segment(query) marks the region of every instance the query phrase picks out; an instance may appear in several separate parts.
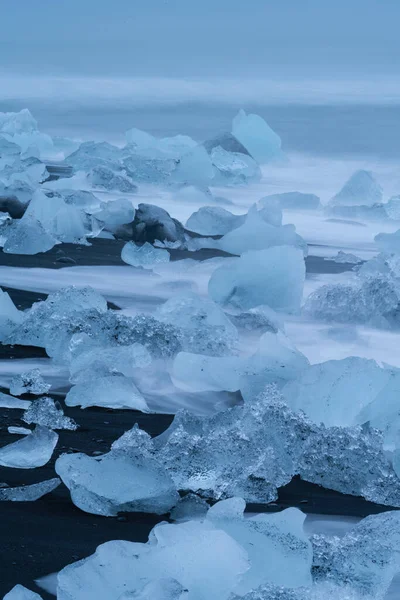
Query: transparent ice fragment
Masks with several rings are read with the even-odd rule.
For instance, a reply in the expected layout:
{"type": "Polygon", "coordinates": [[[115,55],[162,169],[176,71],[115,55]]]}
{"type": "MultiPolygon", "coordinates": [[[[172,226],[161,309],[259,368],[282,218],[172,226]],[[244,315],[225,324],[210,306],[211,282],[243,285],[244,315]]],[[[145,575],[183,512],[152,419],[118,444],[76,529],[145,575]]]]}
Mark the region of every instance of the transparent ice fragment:
{"type": "Polygon", "coordinates": [[[192,493],[189,493],[179,499],[180,500],[171,512],[170,517],[173,521],[179,522],[183,521],[204,519],[209,509],[209,506],[206,501],[196,494],[192,493]]]}
{"type": "Polygon", "coordinates": [[[32,394],[37,395],[46,394],[51,387],[51,384],[47,384],[41,375],[40,370],[36,368],[18,375],[13,378],[10,383],[10,393],[16,396],[20,396],[24,394],[32,394]]]}
{"type": "Polygon", "coordinates": [[[152,439],[148,433],[139,428],[138,424],[136,423],[133,428],[127,431],[119,438],[112,443],[111,448],[113,450],[117,450],[130,448],[139,450],[144,456],[151,456],[154,452],[154,448],[152,439]]]}
{"type": "Polygon", "coordinates": [[[12,254],[32,255],[43,252],[47,252],[57,244],[57,240],[45,230],[42,224],[37,221],[30,219],[23,219],[12,224],[8,231],[8,235],[3,248],[4,252],[12,254]]]}
{"type": "Polygon", "coordinates": [[[126,193],[137,193],[137,187],[129,177],[123,171],[117,172],[106,166],[95,166],[90,172],[88,177],[93,186],[102,188],[109,191],[116,191],[126,193]]]}
{"type": "Polygon", "coordinates": [[[33,432],[31,430],[23,427],[18,427],[10,426],[8,427],[8,431],[10,434],[25,435],[29,435],[33,432]]]}
{"type": "Polygon", "coordinates": [[[103,205],[102,209],[98,212],[95,213],[96,219],[102,221],[107,229],[112,231],[122,225],[133,222],[135,214],[135,211],[131,202],[125,198],[121,198],[110,201],[103,205]]]}
{"type": "Polygon", "coordinates": [[[0,501],[9,501],[20,502],[35,501],[54,490],[61,484],[61,480],[57,477],[49,480],[34,484],[25,486],[10,488],[0,488],[0,501]]]}
{"type": "Polygon", "coordinates": [[[212,148],[210,155],[212,163],[217,170],[217,172],[214,177],[214,185],[237,185],[246,184],[253,181],[259,181],[261,178],[261,171],[259,166],[252,156],[245,154],[227,151],[220,146],[212,148]]]}
{"type": "Polygon", "coordinates": [[[357,205],[370,206],[382,202],[383,192],[381,187],[376,181],[373,175],[370,171],[360,170],[354,173],[339,192],[330,200],[329,207],[340,206],[353,206],[357,205]]]}
{"type": "Polygon", "coordinates": [[[341,264],[358,264],[362,262],[362,259],[355,255],[350,253],[346,253],[340,250],[336,256],[325,259],[327,260],[331,260],[334,262],[341,264]]]}
{"type": "Polygon", "coordinates": [[[29,408],[32,402],[26,400],[22,400],[1,392],[0,393],[0,408],[21,409],[25,410],[29,408]]]}
{"type": "Polygon", "coordinates": [[[148,412],[149,408],[144,398],[136,386],[131,378],[116,374],[101,377],[77,384],[71,388],[66,397],[65,402],[67,406],[81,406],[81,408],[86,408],[96,406],[117,409],[125,409],[138,410],[144,412],[148,412]]]}
{"type": "Polygon", "coordinates": [[[191,231],[204,235],[224,235],[230,231],[240,226],[244,221],[246,215],[234,215],[227,210],[220,207],[205,206],[193,213],[186,223],[186,228],[191,231]]]}
{"type": "Polygon", "coordinates": [[[389,199],[389,200],[384,206],[385,211],[389,218],[393,220],[400,220],[400,196],[395,196],[389,199]]]}
{"type": "Polygon", "coordinates": [[[9,592],[4,596],[3,600],[43,600],[39,594],[35,593],[21,585],[18,584],[9,592]]]}
{"type": "Polygon", "coordinates": [[[209,391],[229,391],[233,392],[240,389],[241,379],[245,366],[243,359],[236,357],[216,357],[199,354],[194,354],[186,352],[180,352],[176,357],[173,364],[173,379],[176,385],[181,388],[190,391],[202,392],[209,391]]]}
{"type": "Polygon", "coordinates": [[[236,117],[233,119],[232,128],[232,133],[243,145],[254,159],[260,164],[265,163],[273,159],[282,157],[281,144],[281,139],[269,126],[262,117],[254,114],[247,115],[244,110],[240,110],[236,117]]]}
{"type": "Polygon", "coordinates": [[[0,449],[0,465],[6,467],[12,468],[29,469],[44,466],[50,460],[58,440],[58,434],[47,428],[38,425],[32,433],[24,438],[15,442],[5,446],[0,449]]]}
{"type": "Polygon", "coordinates": [[[133,150],[139,154],[151,158],[165,157],[177,158],[186,153],[191,149],[197,146],[196,142],[188,136],[184,135],[177,135],[173,137],[158,138],[144,131],[134,128],[126,132],[125,137],[128,145],[132,146],[133,150]]]}
{"type": "Polygon", "coordinates": [[[74,167],[76,171],[88,171],[100,165],[104,165],[110,168],[119,169],[121,153],[119,148],[106,142],[85,142],[80,145],[78,149],[71,154],[66,158],[65,163],[74,167]]]}
{"type": "Polygon", "coordinates": [[[208,187],[214,176],[214,168],[210,157],[204,147],[199,145],[192,149],[187,153],[181,156],[175,169],[171,175],[171,179],[175,182],[185,185],[193,185],[201,187],[208,187]]]}
{"type": "Polygon", "coordinates": [[[22,417],[25,422],[29,424],[35,424],[47,427],[54,430],[69,430],[74,431],[79,427],[72,418],[64,416],[61,406],[51,398],[47,397],[43,397],[34,401],[22,417]]]}
{"type": "Polygon", "coordinates": [[[121,257],[124,262],[135,267],[142,267],[149,270],[158,264],[164,264],[170,261],[170,255],[168,251],[163,249],[155,248],[147,242],[140,246],[139,246],[132,242],[127,242],[123,248],[121,253],[121,257]]]}

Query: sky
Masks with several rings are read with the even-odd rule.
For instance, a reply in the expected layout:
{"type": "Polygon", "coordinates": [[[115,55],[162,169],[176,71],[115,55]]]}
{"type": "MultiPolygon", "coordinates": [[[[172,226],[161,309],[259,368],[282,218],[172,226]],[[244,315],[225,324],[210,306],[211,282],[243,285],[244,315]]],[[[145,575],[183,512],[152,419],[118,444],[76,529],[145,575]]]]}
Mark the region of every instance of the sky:
{"type": "Polygon", "coordinates": [[[400,0],[246,0],[81,0],[0,0],[1,28],[0,51],[0,72],[43,74],[55,76],[192,77],[296,77],[366,76],[376,74],[396,77],[400,61],[400,37],[397,32],[400,19],[400,0]]]}

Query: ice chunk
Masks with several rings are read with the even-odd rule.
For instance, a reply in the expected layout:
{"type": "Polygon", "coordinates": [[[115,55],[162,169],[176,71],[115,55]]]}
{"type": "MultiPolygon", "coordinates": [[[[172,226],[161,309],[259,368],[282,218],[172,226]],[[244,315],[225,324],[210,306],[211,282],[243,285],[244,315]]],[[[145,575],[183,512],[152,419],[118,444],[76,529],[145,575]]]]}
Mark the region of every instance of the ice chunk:
{"type": "Polygon", "coordinates": [[[141,591],[146,584],[165,578],[172,578],[179,582],[187,592],[184,596],[188,600],[228,600],[243,574],[249,566],[246,554],[243,548],[225,532],[213,526],[211,522],[188,522],[176,524],[161,523],[151,531],[149,543],[144,544],[121,541],[112,541],[98,547],[95,554],[84,560],[68,566],[58,574],[57,600],[85,600],[89,597],[94,597],[98,600],[118,600],[122,594],[128,590],[132,593],[141,591]]]}
{"type": "MultiPolygon", "coordinates": [[[[258,201],[258,205],[260,209],[258,212],[259,214],[265,222],[276,227],[281,227],[283,217],[281,205],[279,199],[272,196],[268,196],[263,198],[258,201]]],[[[254,208],[250,209],[253,213],[255,212],[254,208]]]]}
{"type": "Polygon", "coordinates": [[[58,478],[53,478],[53,479],[30,485],[11,488],[0,488],[0,501],[9,501],[20,502],[35,501],[54,490],[61,484],[61,480],[58,478]]]}
{"type": "Polygon", "coordinates": [[[127,431],[119,438],[112,443],[111,448],[113,450],[118,450],[128,448],[139,449],[141,454],[144,456],[151,456],[154,451],[154,447],[152,439],[148,433],[138,427],[137,422],[131,429],[127,431]]]}
{"type": "Polygon", "coordinates": [[[309,193],[304,193],[295,191],[297,192],[288,192],[275,194],[265,197],[269,199],[274,200],[279,202],[282,209],[305,210],[316,210],[321,206],[319,197],[313,194],[309,193]]]}
{"type": "Polygon", "coordinates": [[[167,513],[177,503],[179,496],[171,478],[162,466],[153,459],[141,453],[139,448],[126,447],[122,449],[113,449],[108,453],[99,457],[90,457],[84,454],[63,454],[56,462],[56,471],[70,491],[72,500],[77,507],[86,512],[106,516],[114,516],[121,512],[147,512],[159,514],[167,513]]]}
{"type": "Polygon", "coordinates": [[[83,142],[76,151],[71,154],[65,159],[65,163],[74,167],[76,171],[88,171],[100,165],[104,165],[112,169],[116,169],[120,168],[121,149],[106,142],[83,142]]]}
{"type": "Polygon", "coordinates": [[[376,181],[371,171],[357,170],[350,178],[343,187],[329,202],[329,207],[340,206],[357,206],[361,205],[366,206],[372,206],[375,204],[382,202],[383,192],[381,187],[376,181]]]}
{"type": "Polygon", "coordinates": [[[207,391],[229,391],[233,392],[240,389],[241,377],[245,367],[243,359],[236,357],[216,357],[199,354],[193,354],[185,352],[180,352],[176,357],[173,364],[173,378],[176,385],[181,388],[190,391],[204,392],[207,391]]]}
{"type": "Polygon", "coordinates": [[[139,204],[138,208],[135,215],[134,226],[134,238],[136,242],[148,242],[153,244],[156,239],[162,241],[167,240],[173,242],[180,240],[184,241],[184,230],[182,225],[176,220],[171,218],[168,212],[158,206],[146,204],[139,204]]]}
{"type": "Polygon", "coordinates": [[[25,400],[20,400],[19,398],[15,398],[7,394],[0,392],[0,408],[20,409],[24,409],[24,410],[29,408],[32,402],[25,400]]]}
{"type": "Polygon", "coordinates": [[[4,596],[3,600],[43,600],[39,594],[35,593],[21,585],[18,584],[8,593],[4,596]]]}
{"type": "Polygon", "coordinates": [[[330,260],[337,263],[342,264],[358,264],[362,262],[362,259],[355,255],[350,253],[346,253],[340,250],[336,256],[327,258],[324,260],[330,260]]]}
{"type": "Polygon", "coordinates": [[[57,240],[46,231],[40,222],[30,219],[22,220],[11,224],[3,250],[6,253],[28,255],[32,255],[43,252],[47,252],[57,244],[57,240]]]}
{"type": "Polygon", "coordinates": [[[360,411],[370,404],[393,376],[391,370],[380,368],[375,361],[357,357],[349,357],[341,360],[333,360],[313,365],[303,371],[299,378],[287,384],[283,390],[283,394],[290,407],[296,411],[303,411],[312,420],[317,423],[323,423],[327,426],[349,426],[364,422],[359,420],[360,411]]]}
{"type": "Polygon", "coordinates": [[[25,435],[29,435],[33,432],[31,430],[23,427],[19,427],[9,426],[7,429],[10,434],[25,435]]]}
{"type": "Polygon", "coordinates": [[[73,431],[79,427],[72,418],[64,416],[63,410],[57,401],[57,404],[52,398],[44,397],[33,402],[23,416],[23,421],[29,424],[33,423],[53,429],[71,430],[73,431]]]}
{"type": "Polygon", "coordinates": [[[119,198],[119,199],[107,202],[103,207],[101,211],[95,213],[96,219],[102,221],[107,229],[112,231],[121,225],[133,222],[135,214],[135,211],[131,202],[125,198],[119,198]]]}
{"type": "Polygon", "coordinates": [[[123,171],[117,172],[106,166],[100,165],[102,166],[97,166],[92,169],[88,177],[93,186],[102,188],[106,190],[128,193],[137,193],[137,187],[129,177],[123,171]]]}
{"type": "Polygon", "coordinates": [[[274,310],[267,306],[261,305],[246,311],[228,315],[230,319],[238,329],[246,330],[246,332],[253,332],[258,335],[268,332],[276,333],[280,330],[284,331],[284,325],[283,321],[274,310]]]}
{"type": "Polygon", "coordinates": [[[381,252],[385,252],[391,254],[400,254],[400,229],[393,233],[380,233],[376,235],[374,239],[376,244],[381,252]]]}
{"type": "Polygon", "coordinates": [[[164,264],[170,261],[170,255],[167,250],[155,248],[147,242],[140,246],[132,242],[127,242],[123,248],[121,253],[121,257],[124,262],[135,267],[142,267],[149,270],[158,264],[164,264]]]}
{"type": "Polygon", "coordinates": [[[10,387],[10,393],[16,396],[20,396],[24,394],[29,394],[39,395],[47,393],[51,387],[51,384],[46,383],[41,375],[40,370],[36,368],[18,375],[11,380],[10,387]]]}
{"type": "Polygon", "coordinates": [[[270,515],[262,514],[245,519],[243,513],[246,503],[240,498],[233,498],[215,504],[208,512],[207,519],[230,535],[234,539],[246,550],[250,563],[250,568],[244,575],[235,591],[240,595],[245,594],[265,583],[297,588],[310,585],[312,581],[311,576],[312,552],[311,545],[303,530],[305,515],[295,508],[290,508],[279,513],[270,515]]]}
{"type": "Polygon", "coordinates": [[[395,196],[389,199],[389,200],[384,206],[385,211],[389,218],[393,220],[400,220],[400,196],[395,196]]]}
{"type": "Polygon", "coordinates": [[[125,135],[127,144],[133,146],[135,152],[147,157],[154,158],[166,156],[173,158],[178,158],[183,154],[187,153],[191,149],[197,146],[197,142],[188,136],[184,135],[177,135],[173,137],[157,138],[146,132],[132,127],[125,135]]]}
{"type": "Polygon", "coordinates": [[[210,155],[212,163],[218,172],[214,175],[214,185],[237,185],[246,184],[253,181],[259,181],[261,178],[261,171],[259,166],[255,160],[250,155],[228,151],[219,146],[212,149],[210,155]]]}
{"type": "Polygon", "coordinates": [[[193,213],[186,223],[186,228],[191,231],[204,235],[224,235],[230,231],[242,225],[245,219],[245,215],[235,215],[223,208],[209,206],[205,206],[193,213]]]}
{"type": "Polygon", "coordinates": [[[2,341],[8,336],[15,325],[20,323],[23,319],[23,313],[17,309],[7,292],[3,292],[0,287],[0,340],[2,341]]]}
{"type": "Polygon", "coordinates": [[[263,118],[254,114],[247,115],[244,110],[240,110],[236,117],[233,119],[232,128],[232,133],[247,150],[254,159],[259,163],[265,163],[273,159],[282,157],[281,144],[281,139],[269,126],[263,118]]]}
{"type": "Polygon", "coordinates": [[[31,199],[35,191],[34,185],[26,181],[14,181],[12,183],[5,185],[0,182],[0,195],[2,210],[6,210],[12,218],[21,218],[26,210],[26,206],[31,199]]]}
{"type": "Polygon", "coordinates": [[[176,167],[171,175],[171,179],[175,182],[185,185],[193,185],[201,187],[209,185],[214,176],[214,168],[210,157],[204,147],[200,146],[197,146],[191,150],[180,158],[176,167]]]}
{"type": "Polygon", "coordinates": [[[37,123],[28,109],[22,109],[19,113],[10,112],[6,113],[0,112],[0,133],[7,137],[14,143],[18,144],[23,152],[27,150],[31,146],[36,146],[42,151],[52,151],[53,143],[49,136],[38,131],[37,123]]]}
{"type": "Polygon", "coordinates": [[[79,406],[86,408],[94,406],[111,408],[116,409],[132,409],[148,413],[149,409],[145,400],[135,385],[132,379],[118,374],[96,378],[73,386],[66,396],[65,402],[67,406],[79,406]]]}
{"type": "Polygon", "coordinates": [[[293,225],[276,226],[272,225],[263,218],[263,211],[265,210],[269,219],[270,210],[266,208],[259,212],[254,206],[249,212],[243,225],[227,233],[219,242],[219,247],[223,250],[232,254],[240,255],[249,250],[261,250],[276,246],[280,246],[291,245],[306,249],[307,246],[302,238],[297,234],[293,225]]]}
{"type": "Polygon", "coordinates": [[[289,246],[277,246],[268,249],[245,252],[239,259],[233,259],[227,266],[223,265],[214,271],[209,282],[209,293],[212,299],[221,304],[231,304],[243,310],[249,309],[264,304],[275,310],[286,312],[297,312],[301,304],[305,275],[305,265],[302,250],[289,246]]]}
{"type": "Polygon", "coordinates": [[[186,521],[196,519],[203,519],[207,514],[209,507],[206,501],[196,494],[189,493],[182,497],[181,497],[178,503],[171,512],[170,517],[173,521],[186,521]]]}
{"type": "Polygon", "coordinates": [[[6,156],[14,157],[19,155],[21,152],[21,148],[16,144],[12,142],[6,137],[4,135],[0,135],[0,155],[2,159],[6,156]]]}
{"type": "Polygon", "coordinates": [[[59,190],[66,203],[91,214],[93,212],[99,209],[101,204],[100,199],[95,196],[92,192],[84,190],[59,190]]]}
{"type": "Polygon", "coordinates": [[[12,468],[29,469],[44,466],[50,460],[58,440],[58,436],[54,431],[38,425],[32,433],[24,438],[15,442],[5,446],[0,449],[0,465],[6,467],[12,468]]]}
{"type": "Polygon", "coordinates": [[[171,158],[152,158],[134,153],[128,151],[129,147],[123,151],[125,155],[122,160],[122,164],[128,176],[136,183],[166,184],[177,165],[177,159],[171,158]]]}

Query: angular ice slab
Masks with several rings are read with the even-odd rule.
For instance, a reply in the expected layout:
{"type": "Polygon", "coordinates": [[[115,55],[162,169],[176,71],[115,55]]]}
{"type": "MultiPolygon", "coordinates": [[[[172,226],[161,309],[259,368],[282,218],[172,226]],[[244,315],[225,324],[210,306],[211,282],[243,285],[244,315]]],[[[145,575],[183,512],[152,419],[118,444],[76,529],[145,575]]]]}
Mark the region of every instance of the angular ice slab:
{"type": "Polygon", "coordinates": [[[152,269],[155,265],[164,264],[170,261],[170,255],[168,251],[160,248],[155,248],[147,242],[139,246],[132,242],[127,242],[123,248],[121,253],[121,257],[124,262],[135,267],[142,267],[146,269],[152,269]]]}
{"type": "Polygon", "coordinates": [[[193,185],[201,187],[207,187],[211,182],[214,176],[215,171],[210,157],[204,147],[199,145],[192,149],[181,157],[178,161],[176,168],[171,175],[171,180],[182,185],[193,185]]]}
{"type": "Polygon", "coordinates": [[[47,135],[39,132],[37,123],[28,109],[25,108],[17,113],[13,112],[0,112],[0,133],[4,135],[7,139],[20,146],[22,153],[32,146],[36,146],[40,151],[51,151],[53,147],[52,139],[47,135]]]}
{"type": "Polygon", "coordinates": [[[2,341],[8,336],[15,325],[21,323],[23,319],[23,312],[19,311],[14,304],[7,292],[3,292],[0,287],[0,341],[2,341]]]}
{"type": "Polygon", "coordinates": [[[58,243],[56,239],[46,231],[42,224],[35,220],[31,219],[22,219],[12,224],[8,230],[7,238],[3,248],[3,252],[12,254],[31,255],[43,252],[46,252],[52,248],[58,243]]]}
{"type": "Polygon", "coordinates": [[[284,312],[295,313],[299,311],[301,303],[305,278],[305,264],[302,250],[289,246],[278,246],[262,250],[245,252],[240,258],[234,259],[214,271],[209,282],[209,293],[212,299],[221,304],[230,304],[240,309],[245,310],[261,305],[267,305],[275,310],[284,312]]]}
{"type": "Polygon", "coordinates": [[[280,158],[284,155],[281,150],[281,138],[273,131],[262,117],[254,114],[247,115],[244,110],[240,110],[232,122],[232,133],[243,145],[257,162],[261,164],[276,158],[280,158]]]}
{"type": "Polygon", "coordinates": [[[334,262],[341,264],[358,264],[362,262],[362,259],[357,256],[353,254],[344,252],[340,250],[341,251],[338,251],[337,255],[333,257],[327,258],[324,260],[331,260],[334,262]]]}
{"type": "Polygon", "coordinates": [[[184,135],[178,135],[171,137],[161,138],[157,138],[146,132],[136,128],[132,128],[126,132],[125,137],[128,145],[132,146],[134,151],[141,155],[151,158],[167,157],[172,158],[178,158],[192,149],[197,146],[197,142],[188,136],[184,135]]]}
{"type": "Polygon", "coordinates": [[[18,584],[8,593],[4,596],[3,600],[43,600],[39,594],[35,593],[21,585],[18,584]]]}
{"type": "Polygon", "coordinates": [[[400,229],[393,233],[380,233],[375,236],[374,240],[380,251],[390,254],[400,254],[400,229]]]}
{"type": "Polygon", "coordinates": [[[133,222],[135,214],[135,210],[131,202],[125,198],[121,198],[105,203],[100,211],[95,213],[94,215],[96,219],[101,221],[108,230],[112,231],[116,230],[119,226],[133,222]]]}
{"type": "Polygon", "coordinates": [[[186,223],[186,228],[190,231],[209,236],[214,235],[224,235],[234,229],[242,225],[245,219],[245,215],[235,215],[225,209],[220,207],[204,206],[192,214],[186,223]]]}
{"type": "Polygon", "coordinates": [[[65,402],[67,406],[81,406],[81,408],[86,408],[96,406],[116,409],[137,410],[144,412],[149,411],[146,401],[135,385],[132,379],[124,376],[116,374],[97,378],[73,386],[66,396],[65,402]]]}
{"type": "Polygon", "coordinates": [[[219,146],[212,148],[210,155],[212,163],[217,171],[214,177],[213,185],[241,185],[260,180],[262,175],[260,168],[256,161],[250,155],[228,151],[219,146]]]}
{"type": "Polygon", "coordinates": [[[266,199],[269,199],[278,201],[282,209],[303,210],[315,210],[321,207],[320,198],[314,194],[298,192],[295,192],[289,192],[274,194],[266,197],[266,199]]]}
{"type": "Polygon", "coordinates": [[[18,409],[22,409],[24,410],[30,408],[31,402],[26,400],[22,400],[1,392],[0,393],[0,408],[18,409]]]}
{"type": "Polygon", "coordinates": [[[63,454],[56,462],[56,471],[70,491],[72,502],[82,510],[89,513],[107,516],[114,516],[121,512],[146,512],[160,514],[166,513],[177,503],[179,496],[171,478],[164,468],[153,459],[141,452],[139,448],[125,447],[121,449],[113,449],[108,453],[99,457],[90,457],[84,454],[63,454]]]}
{"type": "Polygon", "coordinates": [[[35,501],[54,490],[61,484],[61,480],[58,478],[53,478],[53,479],[30,485],[18,487],[0,488],[0,501],[7,501],[22,502],[35,501]]]}
{"type": "Polygon", "coordinates": [[[13,378],[10,383],[10,393],[15,396],[20,396],[24,394],[42,395],[47,393],[51,389],[51,384],[46,383],[41,374],[39,369],[36,368],[18,375],[13,378]]]}
{"type": "Polygon", "coordinates": [[[156,240],[162,241],[167,240],[173,242],[180,240],[184,241],[184,230],[182,225],[176,220],[171,218],[168,212],[162,208],[154,205],[140,203],[136,212],[134,223],[134,238],[136,242],[148,242],[152,244],[156,240]]]}
{"type": "Polygon", "coordinates": [[[29,469],[44,466],[50,460],[58,440],[58,434],[47,428],[38,425],[32,433],[24,438],[13,443],[0,448],[0,465],[6,467],[12,468],[29,469]]]}
{"type": "Polygon", "coordinates": [[[352,175],[342,188],[329,202],[329,207],[342,206],[371,206],[382,202],[383,195],[383,191],[380,185],[379,185],[370,171],[358,170],[352,175]]]}
{"type": "Polygon", "coordinates": [[[102,188],[108,191],[116,191],[126,193],[136,193],[138,188],[128,176],[123,171],[117,172],[106,166],[101,165],[92,169],[88,177],[93,186],[96,187],[102,188]]]}
{"type": "Polygon", "coordinates": [[[327,426],[350,426],[363,423],[359,419],[360,412],[371,403],[390,380],[395,376],[400,383],[400,374],[396,376],[390,369],[381,369],[375,361],[357,357],[349,357],[341,360],[333,360],[313,365],[303,371],[297,379],[288,383],[284,388],[282,392],[289,406],[296,411],[302,411],[313,421],[317,423],[323,423],[327,426]]]}
{"type": "Polygon", "coordinates": [[[57,404],[52,398],[44,397],[32,402],[31,406],[25,412],[22,418],[26,423],[40,425],[51,429],[76,431],[75,430],[79,427],[72,418],[64,416],[63,410],[57,401],[57,404]]]}

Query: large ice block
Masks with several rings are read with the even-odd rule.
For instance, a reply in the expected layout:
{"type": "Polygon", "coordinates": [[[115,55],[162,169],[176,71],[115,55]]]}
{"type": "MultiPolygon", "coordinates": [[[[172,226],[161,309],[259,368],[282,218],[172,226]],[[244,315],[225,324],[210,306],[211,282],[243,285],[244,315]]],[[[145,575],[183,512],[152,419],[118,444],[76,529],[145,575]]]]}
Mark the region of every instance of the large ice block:
{"type": "Polygon", "coordinates": [[[342,206],[357,206],[355,205],[370,206],[382,202],[383,192],[381,186],[379,185],[370,171],[358,170],[352,175],[342,188],[329,202],[329,207],[342,206]]]}
{"type": "Polygon", "coordinates": [[[281,149],[281,139],[271,128],[261,116],[254,114],[246,114],[244,110],[240,110],[232,122],[232,133],[243,145],[257,162],[262,164],[268,162],[272,159],[281,158],[283,155],[281,149]]]}

